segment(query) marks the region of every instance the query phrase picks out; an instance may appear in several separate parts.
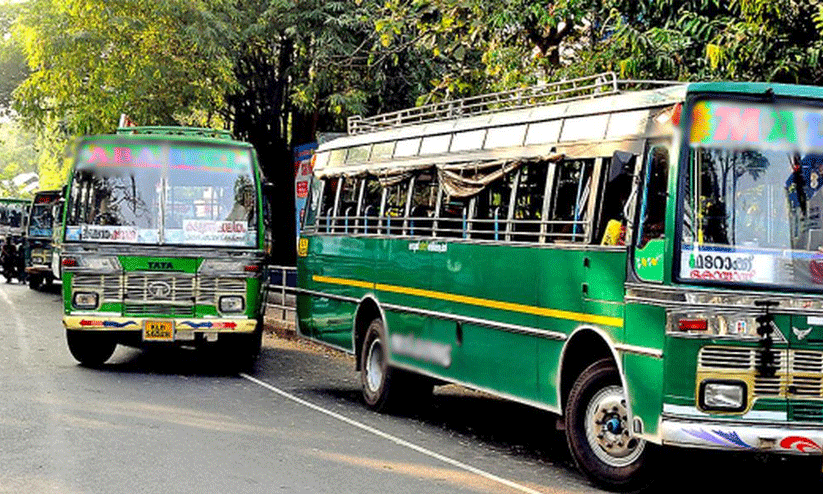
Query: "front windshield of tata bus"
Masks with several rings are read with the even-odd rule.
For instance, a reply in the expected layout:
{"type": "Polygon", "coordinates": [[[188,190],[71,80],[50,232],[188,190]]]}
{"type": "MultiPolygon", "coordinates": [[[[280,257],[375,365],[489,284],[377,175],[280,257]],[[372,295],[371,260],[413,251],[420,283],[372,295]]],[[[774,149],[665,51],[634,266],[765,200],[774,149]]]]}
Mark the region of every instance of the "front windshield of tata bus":
{"type": "Polygon", "coordinates": [[[134,244],[160,244],[206,246],[253,247],[257,246],[257,185],[255,177],[251,149],[242,146],[156,141],[101,140],[84,142],[79,149],[67,205],[66,240],[134,244]]]}
{"type": "Polygon", "coordinates": [[[743,286],[782,287],[797,290],[823,290],[823,132],[823,109],[796,103],[767,103],[717,98],[698,99],[691,108],[687,137],[688,145],[681,210],[680,258],[676,271],[678,280],[743,286]]]}

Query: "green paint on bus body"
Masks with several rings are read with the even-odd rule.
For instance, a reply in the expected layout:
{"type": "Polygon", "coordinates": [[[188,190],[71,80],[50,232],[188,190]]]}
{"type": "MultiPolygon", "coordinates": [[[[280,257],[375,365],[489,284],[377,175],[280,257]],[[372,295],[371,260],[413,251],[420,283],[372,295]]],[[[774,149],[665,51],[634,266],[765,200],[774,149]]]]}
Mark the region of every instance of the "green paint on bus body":
{"type": "MultiPolygon", "coordinates": [[[[738,224],[730,220],[735,201],[760,196],[735,189],[721,207],[704,199],[723,187],[722,171],[689,172],[716,153],[738,152],[742,142],[754,142],[742,152],[753,158],[797,145],[803,157],[822,151],[822,88],[773,84],[692,83],[671,105],[654,109],[649,119],[664,120],[667,115],[683,115],[670,134],[639,132],[619,144],[597,138],[565,145],[558,126],[557,140],[540,147],[508,148],[484,154],[485,148],[428,156],[424,150],[414,154],[406,148],[412,137],[430,138],[423,126],[379,133],[381,150],[394,137],[406,158],[347,162],[346,150],[372,141],[362,136],[321,146],[312,194],[341,183],[340,175],[364,180],[361,198],[371,194],[380,208],[387,203],[363,175],[370,171],[385,182],[411,175],[422,181],[433,168],[444,175],[466,162],[467,182],[483,159],[567,153],[566,160],[609,159],[613,150],[633,149],[635,184],[663,183],[657,195],[635,191],[635,211],[603,209],[602,213],[629,225],[625,246],[601,245],[597,238],[576,242],[547,237],[520,244],[509,236],[528,201],[511,205],[507,222],[496,223],[490,205],[480,218],[488,222],[479,239],[469,237],[470,214],[463,221],[461,236],[445,230],[434,237],[412,236],[402,217],[380,218],[369,216],[353,192],[345,197],[350,215],[342,228],[343,210],[336,210],[334,193],[312,198],[314,208],[306,214],[318,223],[304,228],[298,260],[297,326],[302,334],[354,353],[363,322],[354,316],[375,301],[385,325],[393,363],[403,368],[488,391],[560,413],[575,378],[590,362],[586,350],[613,358],[624,386],[634,431],[648,441],[694,447],[817,454],[823,451],[823,389],[818,382],[823,363],[823,258],[811,248],[779,249],[757,243],[766,233],[735,243],[734,235],[746,236],[743,213],[738,224]],[[666,223],[639,241],[632,237],[648,212],[645,208],[659,208],[666,223]],[[712,408],[707,399],[723,405],[728,382],[742,389],[744,409],[712,408]],[[725,231],[713,232],[706,226],[719,219],[730,221],[725,231]],[[656,162],[666,164],[668,176],[654,177],[656,162]],[[782,98],[779,108],[769,107],[773,98],[782,98]],[[805,281],[792,287],[789,275],[805,281]],[[690,205],[700,214],[683,216],[690,205]],[[650,157],[655,147],[666,152],[650,157]],[[574,152],[600,153],[577,157],[574,152]]],[[[796,207],[796,229],[806,229],[792,241],[812,243],[820,228],[800,212],[803,206],[818,215],[823,160],[804,164],[786,161],[736,171],[741,186],[773,191],[768,207],[796,207]],[[755,182],[774,169],[778,180],[765,185],[755,182]]],[[[501,130],[487,120],[467,117],[454,127],[473,132],[501,130]]],[[[501,186],[482,200],[500,206],[493,213],[506,215],[501,186]]],[[[573,214],[582,209],[584,185],[563,191],[567,200],[578,201],[573,214]]],[[[525,128],[534,125],[547,134],[559,120],[539,123],[520,113],[525,128]]],[[[426,197],[414,193],[405,204],[409,212],[426,197]]],[[[546,115],[557,115],[577,111],[572,105],[546,115]]],[[[455,198],[436,207],[461,207],[455,198]]],[[[435,207],[426,215],[436,224],[435,207]]],[[[586,124],[596,127],[593,115],[586,124]]]]}

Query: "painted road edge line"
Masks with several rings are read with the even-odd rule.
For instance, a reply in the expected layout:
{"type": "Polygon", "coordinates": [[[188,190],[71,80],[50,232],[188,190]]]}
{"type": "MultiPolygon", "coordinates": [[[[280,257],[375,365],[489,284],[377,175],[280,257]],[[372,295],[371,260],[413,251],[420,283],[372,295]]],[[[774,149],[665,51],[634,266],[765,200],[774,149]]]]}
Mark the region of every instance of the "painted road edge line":
{"type": "Polygon", "coordinates": [[[475,474],[497,483],[528,494],[545,494],[541,492],[508,480],[472,466],[437,453],[347,417],[319,406],[293,395],[274,386],[244,373],[240,373],[240,376],[247,380],[267,389],[287,399],[338,420],[417,452],[458,468],[475,474]]]}

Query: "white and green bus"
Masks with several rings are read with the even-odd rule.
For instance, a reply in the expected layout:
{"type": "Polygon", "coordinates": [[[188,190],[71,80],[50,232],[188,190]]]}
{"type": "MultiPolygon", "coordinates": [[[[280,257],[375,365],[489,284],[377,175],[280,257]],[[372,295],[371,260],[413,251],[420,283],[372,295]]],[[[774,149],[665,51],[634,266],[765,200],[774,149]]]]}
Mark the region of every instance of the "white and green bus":
{"type": "Polygon", "coordinates": [[[212,342],[225,348],[226,359],[246,364],[261,350],[266,232],[264,220],[263,181],[252,145],[233,140],[226,131],[170,127],[138,127],[119,129],[117,134],[86,137],[79,142],[65,199],[62,252],[63,320],[71,353],[81,363],[92,366],[108,361],[118,343],[139,347],[153,345],[205,345],[212,342]]]}
{"type": "Polygon", "coordinates": [[[406,405],[442,382],[457,383],[556,413],[578,467],[597,484],[612,489],[632,489],[649,480],[658,445],[819,456],[823,450],[823,232],[823,88],[761,83],[641,84],[603,75],[350,120],[349,135],[319,146],[310,201],[298,247],[298,316],[301,335],[355,354],[366,405],[378,410],[406,405]]]}

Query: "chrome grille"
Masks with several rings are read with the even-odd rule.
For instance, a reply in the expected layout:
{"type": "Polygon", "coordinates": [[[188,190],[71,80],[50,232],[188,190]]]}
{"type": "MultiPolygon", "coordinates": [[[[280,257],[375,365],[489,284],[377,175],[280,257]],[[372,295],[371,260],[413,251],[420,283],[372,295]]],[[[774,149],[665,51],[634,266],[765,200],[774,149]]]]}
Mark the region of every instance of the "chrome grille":
{"type": "Polygon", "coordinates": [[[760,361],[760,348],[704,347],[700,352],[698,361],[700,370],[707,371],[739,372],[746,375],[754,375],[754,394],[761,397],[806,398],[823,398],[823,352],[806,350],[774,349],[776,372],[773,377],[757,376],[756,369],[760,361]]]}
{"type": "Polygon", "coordinates": [[[194,295],[195,275],[180,273],[134,272],[126,274],[124,309],[124,315],[157,314],[170,314],[182,316],[192,316],[194,312],[194,295]]]}
{"type": "Polygon", "coordinates": [[[91,274],[75,273],[72,279],[72,291],[92,290],[101,293],[101,303],[120,303],[122,299],[122,276],[119,274],[91,274]]]}
{"type": "Polygon", "coordinates": [[[743,370],[752,368],[754,360],[754,352],[747,348],[704,347],[701,351],[699,357],[699,365],[702,367],[707,367],[719,369],[736,369],[743,370]]]}
{"type": "Polygon", "coordinates": [[[237,295],[246,296],[247,278],[231,278],[208,276],[201,276],[198,278],[197,301],[198,304],[209,305],[217,305],[217,299],[218,295],[237,295]]]}

